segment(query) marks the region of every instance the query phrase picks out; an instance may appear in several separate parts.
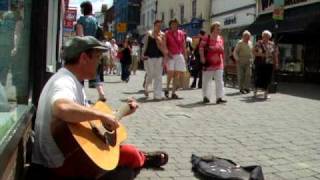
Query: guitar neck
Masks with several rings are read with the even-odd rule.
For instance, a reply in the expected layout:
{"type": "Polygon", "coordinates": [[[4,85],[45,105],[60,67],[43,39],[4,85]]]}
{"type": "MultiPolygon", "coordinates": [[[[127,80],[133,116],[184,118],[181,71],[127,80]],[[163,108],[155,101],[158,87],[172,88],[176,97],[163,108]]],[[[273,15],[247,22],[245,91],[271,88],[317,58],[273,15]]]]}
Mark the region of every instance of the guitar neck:
{"type": "Polygon", "coordinates": [[[116,120],[118,120],[118,121],[122,119],[123,117],[129,113],[131,108],[129,104],[127,103],[126,103],[121,106],[120,107],[118,110],[119,111],[116,111],[114,115],[116,120]]]}

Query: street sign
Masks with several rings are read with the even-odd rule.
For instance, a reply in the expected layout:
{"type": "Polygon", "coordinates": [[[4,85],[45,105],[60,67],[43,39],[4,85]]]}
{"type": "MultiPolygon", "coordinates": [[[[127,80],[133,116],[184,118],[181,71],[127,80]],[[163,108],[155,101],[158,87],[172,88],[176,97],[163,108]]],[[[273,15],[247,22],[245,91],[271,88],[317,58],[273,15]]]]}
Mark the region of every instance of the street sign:
{"type": "Polygon", "coordinates": [[[77,9],[66,9],[65,12],[65,20],[72,21],[76,21],[77,15],[77,9]]]}
{"type": "Polygon", "coordinates": [[[73,29],[73,25],[76,20],[77,16],[77,9],[67,9],[65,10],[64,23],[64,28],[71,29],[71,30],[73,29]]]}
{"type": "Polygon", "coordinates": [[[117,27],[117,32],[118,32],[122,33],[127,31],[127,23],[118,23],[116,29],[117,27]]]}
{"type": "Polygon", "coordinates": [[[274,20],[283,20],[284,16],[284,7],[285,3],[284,0],[274,0],[274,4],[273,17],[274,20]]]}

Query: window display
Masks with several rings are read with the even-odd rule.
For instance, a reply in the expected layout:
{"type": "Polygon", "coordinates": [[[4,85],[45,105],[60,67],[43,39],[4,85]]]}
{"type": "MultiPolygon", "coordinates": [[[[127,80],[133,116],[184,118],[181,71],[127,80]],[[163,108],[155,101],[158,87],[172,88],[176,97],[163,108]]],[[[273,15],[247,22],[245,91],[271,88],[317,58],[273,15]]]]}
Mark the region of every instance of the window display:
{"type": "Polygon", "coordinates": [[[30,30],[31,0],[1,0],[0,7],[0,82],[3,88],[10,103],[26,104],[28,99],[29,65],[29,46],[30,30]]]}

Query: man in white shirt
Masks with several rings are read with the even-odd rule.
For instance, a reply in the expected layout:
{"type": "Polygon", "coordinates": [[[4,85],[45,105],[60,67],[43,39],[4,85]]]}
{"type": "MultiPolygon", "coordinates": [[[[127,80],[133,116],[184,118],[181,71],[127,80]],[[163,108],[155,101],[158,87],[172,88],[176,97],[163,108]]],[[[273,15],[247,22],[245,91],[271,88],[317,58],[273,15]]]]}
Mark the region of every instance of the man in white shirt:
{"type": "MultiPolygon", "coordinates": [[[[57,145],[51,133],[60,123],[76,123],[100,119],[110,131],[115,130],[119,127],[118,122],[110,115],[88,107],[83,85],[79,83],[85,79],[93,79],[96,75],[96,70],[102,55],[108,48],[92,36],[85,36],[83,37],[75,37],[67,42],[63,52],[63,58],[65,62],[65,66],[54,75],[50,79],[46,84],[41,93],[38,105],[34,130],[35,130],[35,141],[33,146],[32,159],[33,166],[40,166],[49,169],[50,174],[66,177],[73,177],[74,174],[81,177],[86,177],[86,172],[81,172],[77,171],[77,166],[86,167],[86,164],[79,164],[79,162],[65,162],[66,158],[57,145]],[[62,171],[67,168],[70,171],[62,171]]],[[[119,165],[126,166],[132,168],[138,168],[149,164],[161,166],[168,161],[162,157],[167,157],[166,154],[160,154],[160,161],[153,163],[149,161],[150,157],[148,153],[143,153],[131,145],[122,145],[120,151],[120,160],[119,165]],[[138,159],[141,161],[133,161],[138,159]]],[[[134,112],[138,106],[133,100],[129,104],[131,108],[129,114],[134,112]]]]}

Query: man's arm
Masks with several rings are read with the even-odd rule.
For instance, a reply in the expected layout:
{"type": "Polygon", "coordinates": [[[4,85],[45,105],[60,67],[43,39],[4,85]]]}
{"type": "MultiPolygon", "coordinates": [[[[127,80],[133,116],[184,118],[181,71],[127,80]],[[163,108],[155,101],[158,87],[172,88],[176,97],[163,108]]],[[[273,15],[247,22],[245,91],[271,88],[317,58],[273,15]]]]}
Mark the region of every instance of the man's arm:
{"type": "Polygon", "coordinates": [[[147,42],[148,44],[148,38],[149,34],[148,31],[143,39],[143,45],[141,57],[144,57],[145,55],[146,50],[148,45],[147,42]]]}
{"type": "Polygon", "coordinates": [[[237,62],[239,58],[238,54],[239,50],[239,45],[240,47],[239,42],[234,49],[233,53],[232,51],[234,59],[235,59],[237,62]]]}
{"type": "Polygon", "coordinates": [[[58,119],[71,123],[77,123],[85,121],[96,120],[100,120],[106,124],[110,129],[115,130],[119,125],[117,121],[115,120],[113,116],[99,111],[92,108],[86,107],[66,99],[59,99],[54,102],[52,107],[53,115],[54,116],[58,119]]]}

